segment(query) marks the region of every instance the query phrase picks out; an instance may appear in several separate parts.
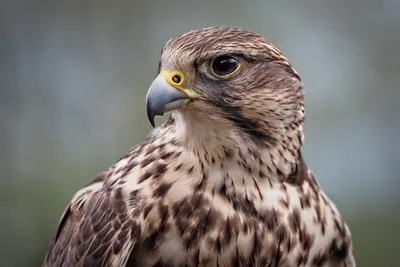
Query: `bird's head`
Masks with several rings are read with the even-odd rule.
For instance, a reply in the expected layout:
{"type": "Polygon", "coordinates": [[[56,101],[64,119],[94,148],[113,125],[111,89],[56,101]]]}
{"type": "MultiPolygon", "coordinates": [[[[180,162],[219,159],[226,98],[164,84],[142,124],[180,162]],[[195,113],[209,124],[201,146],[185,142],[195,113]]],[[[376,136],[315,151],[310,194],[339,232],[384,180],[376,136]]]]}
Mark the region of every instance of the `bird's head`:
{"type": "Polygon", "coordinates": [[[154,127],[154,117],[169,111],[177,112],[190,120],[193,125],[199,122],[195,118],[207,118],[208,123],[225,125],[225,127],[232,127],[244,133],[250,138],[266,143],[276,142],[293,131],[300,131],[304,120],[303,89],[300,79],[297,73],[279,50],[260,35],[236,28],[219,27],[201,29],[186,33],[168,41],[162,50],[159,68],[159,74],[153,82],[148,92],[146,101],[148,115],[150,122],[154,127]]]}

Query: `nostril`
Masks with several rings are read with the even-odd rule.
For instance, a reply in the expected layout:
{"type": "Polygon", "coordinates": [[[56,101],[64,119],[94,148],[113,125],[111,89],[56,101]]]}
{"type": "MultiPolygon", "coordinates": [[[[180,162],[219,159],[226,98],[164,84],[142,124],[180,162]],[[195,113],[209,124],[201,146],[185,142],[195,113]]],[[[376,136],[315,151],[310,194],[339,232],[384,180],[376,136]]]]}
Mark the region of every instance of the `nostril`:
{"type": "Polygon", "coordinates": [[[182,79],[181,75],[177,74],[176,74],[172,77],[172,81],[176,84],[180,84],[182,80],[182,79]]]}

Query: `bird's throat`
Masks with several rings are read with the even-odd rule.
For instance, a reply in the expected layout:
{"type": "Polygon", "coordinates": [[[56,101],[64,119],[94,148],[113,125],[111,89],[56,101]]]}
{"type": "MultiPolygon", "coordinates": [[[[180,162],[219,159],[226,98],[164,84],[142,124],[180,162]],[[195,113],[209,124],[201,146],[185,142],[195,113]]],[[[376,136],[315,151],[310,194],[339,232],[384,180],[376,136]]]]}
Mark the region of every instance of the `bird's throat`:
{"type": "Polygon", "coordinates": [[[231,124],[223,122],[219,123],[208,118],[186,113],[178,112],[173,112],[168,119],[159,130],[168,132],[169,138],[193,156],[200,162],[204,169],[208,169],[226,175],[236,177],[241,180],[243,176],[249,176],[255,179],[263,179],[267,178],[273,182],[281,182],[287,179],[295,169],[299,160],[301,143],[302,139],[295,132],[293,135],[278,141],[274,146],[268,144],[264,145],[260,144],[231,124]],[[236,165],[235,169],[231,168],[236,165]]]}

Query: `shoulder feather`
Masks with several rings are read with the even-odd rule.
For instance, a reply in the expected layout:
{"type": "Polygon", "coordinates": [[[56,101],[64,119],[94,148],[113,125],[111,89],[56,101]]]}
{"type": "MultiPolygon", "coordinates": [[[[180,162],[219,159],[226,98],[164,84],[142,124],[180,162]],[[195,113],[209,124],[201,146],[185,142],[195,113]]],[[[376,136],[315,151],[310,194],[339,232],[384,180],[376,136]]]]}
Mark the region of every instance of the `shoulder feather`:
{"type": "Polygon", "coordinates": [[[124,266],[129,257],[131,251],[136,243],[138,234],[140,235],[140,229],[131,216],[132,212],[128,212],[128,207],[123,198],[121,187],[116,185],[109,186],[103,181],[94,179],[95,181],[79,191],[75,195],[65,210],[61,218],[55,235],[51,243],[43,265],[45,267],[84,266],[124,266]]]}

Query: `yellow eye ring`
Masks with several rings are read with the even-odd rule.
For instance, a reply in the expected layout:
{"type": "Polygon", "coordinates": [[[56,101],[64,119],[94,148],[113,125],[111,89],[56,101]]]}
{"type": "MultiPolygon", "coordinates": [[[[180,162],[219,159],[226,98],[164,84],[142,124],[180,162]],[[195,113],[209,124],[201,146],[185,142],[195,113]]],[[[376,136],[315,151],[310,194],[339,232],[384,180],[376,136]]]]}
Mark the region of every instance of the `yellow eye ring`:
{"type": "Polygon", "coordinates": [[[237,73],[240,70],[241,66],[239,60],[234,57],[228,55],[225,55],[214,58],[210,61],[209,68],[212,75],[219,78],[227,78],[231,77],[237,73]]]}

